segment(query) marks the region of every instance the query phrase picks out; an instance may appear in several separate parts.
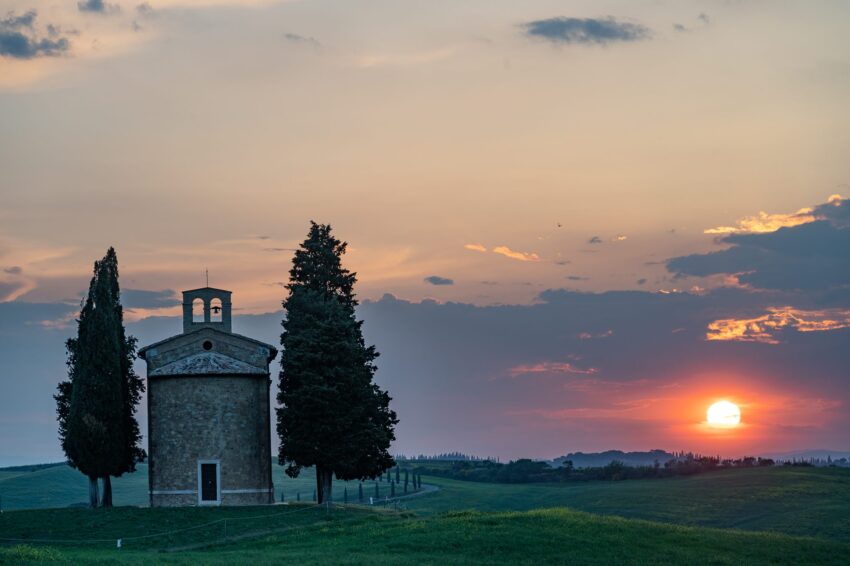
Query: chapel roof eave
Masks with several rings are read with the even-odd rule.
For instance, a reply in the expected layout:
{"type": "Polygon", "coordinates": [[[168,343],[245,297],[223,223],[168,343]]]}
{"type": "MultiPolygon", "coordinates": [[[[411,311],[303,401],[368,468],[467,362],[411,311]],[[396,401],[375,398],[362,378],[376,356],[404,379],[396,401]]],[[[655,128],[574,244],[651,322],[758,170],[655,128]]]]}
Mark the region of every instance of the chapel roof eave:
{"type": "Polygon", "coordinates": [[[206,331],[211,331],[218,334],[239,338],[267,348],[269,349],[269,355],[267,361],[269,363],[276,358],[278,351],[276,347],[261,341],[242,335],[230,332],[226,332],[209,326],[205,326],[189,332],[178,334],[148,345],[138,350],[138,357],[146,360],[145,354],[150,349],[155,348],[178,338],[195,334],[206,331]]]}
{"type": "Polygon", "coordinates": [[[200,291],[214,291],[227,294],[228,295],[232,295],[232,291],[206,286],[208,287],[204,287],[193,289],[183,291],[184,294],[188,293],[192,293],[200,291]]]}

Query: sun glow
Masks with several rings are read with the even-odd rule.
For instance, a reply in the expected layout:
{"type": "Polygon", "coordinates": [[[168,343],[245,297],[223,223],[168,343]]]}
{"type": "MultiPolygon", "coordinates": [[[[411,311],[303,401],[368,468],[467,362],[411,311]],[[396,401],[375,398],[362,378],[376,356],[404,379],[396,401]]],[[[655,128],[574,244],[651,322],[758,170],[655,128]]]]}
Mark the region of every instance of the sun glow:
{"type": "Polygon", "coordinates": [[[741,414],[740,409],[736,404],[723,400],[715,403],[710,406],[707,412],[707,421],[710,426],[721,428],[731,428],[739,425],[741,420],[741,414]]]}

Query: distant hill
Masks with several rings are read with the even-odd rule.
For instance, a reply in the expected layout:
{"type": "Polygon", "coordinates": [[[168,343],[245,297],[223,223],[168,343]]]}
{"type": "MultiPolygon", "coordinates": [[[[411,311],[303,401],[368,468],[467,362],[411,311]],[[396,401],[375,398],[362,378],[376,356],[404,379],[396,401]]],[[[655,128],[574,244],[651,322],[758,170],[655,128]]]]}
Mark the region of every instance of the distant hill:
{"type": "Polygon", "coordinates": [[[0,473],[5,472],[33,472],[54,467],[67,465],[67,462],[53,462],[55,463],[50,463],[27,465],[0,467],[0,473]]]}
{"type": "Polygon", "coordinates": [[[605,466],[614,461],[618,461],[630,466],[652,466],[657,460],[661,466],[667,461],[676,459],[675,455],[664,450],[657,449],[643,452],[625,452],[618,450],[611,450],[603,452],[591,453],[576,452],[554,459],[551,464],[556,467],[562,467],[565,461],[572,461],[574,468],[598,467],[605,466]]]}

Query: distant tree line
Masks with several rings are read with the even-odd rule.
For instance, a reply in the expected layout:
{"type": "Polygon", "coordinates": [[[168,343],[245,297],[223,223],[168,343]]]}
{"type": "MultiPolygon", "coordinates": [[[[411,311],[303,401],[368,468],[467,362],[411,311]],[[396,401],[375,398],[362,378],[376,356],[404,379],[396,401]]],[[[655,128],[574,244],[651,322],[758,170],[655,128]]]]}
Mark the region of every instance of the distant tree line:
{"type": "Polygon", "coordinates": [[[844,457],[833,459],[830,454],[825,458],[818,458],[814,457],[808,458],[795,458],[788,460],[782,460],[780,463],[785,466],[819,467],[850,467],[850,458],[844,457]]]}
{"type": "Polygon", "coordinates": [[[469,481],[501,483],[526,483],[604,480],[614,481],[632,479],[660,478],[691,475],[725,469],[775,466],[775,461],[769,458],[747,457],[736,459],[725,459],[709,456],[690,455],[681,459],[671,460],[663,464],[657,462],[651,466],[630,466],[615,460],[604,466],[581,468],[574,468],[569,460],[560,467],[553,467],[546,462],[527,459],[521,459],[505,463],[499,463],[491,460],[475,461],[455,461],[443,466],[432,466],[426,461],[418,462],[415,469],[422,474],[469,481]]]}
{"type": "Polygon", "coordinates": [[[396,455],[395,457],[396,461],[426,461],[430,460],[439,461],[492,461],[499,462],[499,458],[480,457],[459,452],[449,452],[432,455],[425,455],[421,454],[416,456],[396,455]]]}

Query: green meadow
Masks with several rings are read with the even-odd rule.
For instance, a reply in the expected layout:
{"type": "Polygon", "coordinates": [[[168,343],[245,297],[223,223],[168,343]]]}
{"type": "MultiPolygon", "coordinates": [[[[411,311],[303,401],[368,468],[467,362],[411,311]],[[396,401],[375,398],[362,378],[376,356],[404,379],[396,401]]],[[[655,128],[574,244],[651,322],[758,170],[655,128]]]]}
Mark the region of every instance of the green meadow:
{"type": "MultiPolygon", "coordinates": [[[[115,483],[116,508],[93,510],[68,506],[85,500],[86,483],[79,474],[63,465],[31,472],[0,472],[0,488],[5,510],[0,516],[0,538],[11,539],[0,543],[0,563],[65,563],[100,564],[149,563],[177,564],[272,563],[295,560],[302,564],[326,563],[359,564],[511,563],[632,564],[681,563],[706,564],[847,564],[850,547],[850,470],[831,468],[783,468],[730,470],[670,479],[550,484],[495,484],[424,478],[430,492],[401,500],[397,509],[355,504],[357,483],[347,484],[351,504],[322,508],[304,501],[312,497],[312,477],[308,474],[294,481],[275,468],[275,486],[286,495],[287,504],[263,507],[155,509],[130,505],[145,505],[146,474],[144,469],[115,483]],[[19,509],[13,511],[7,502],[17,502],[19,509]],[[300,492],[302,503],[293,501],[300,492]]],[[[338,482],[334,498],[341,502],[345,484],[338,482]]],[[[365,496],[374,495],[374,482],[364,484],[365,496]]],[[[382,497],[388,484],[379,482],[382,497]]]]}

